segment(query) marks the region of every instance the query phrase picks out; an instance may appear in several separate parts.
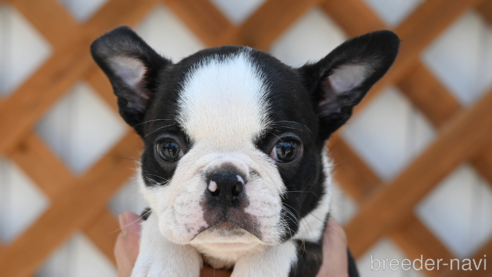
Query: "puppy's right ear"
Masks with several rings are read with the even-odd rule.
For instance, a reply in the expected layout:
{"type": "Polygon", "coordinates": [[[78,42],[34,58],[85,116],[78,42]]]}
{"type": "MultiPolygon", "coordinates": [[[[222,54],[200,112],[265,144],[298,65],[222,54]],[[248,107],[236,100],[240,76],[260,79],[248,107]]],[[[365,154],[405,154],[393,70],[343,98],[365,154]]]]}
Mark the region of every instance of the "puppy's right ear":
{"type": "Polygon", "coordinates": [[[155,92],[156,82],[159,74],[163,68],[172,64],[170,61],[160,56],[135,33],[128,27],[124,26],[116,29],[102,36],[93,42],[91,46],[91,53],[93,58],[109,79],[112,85],[115,94],[118,98],[119,111],[124,120],[138,132],[143,137],[143,128],[142,124],[147,110],[155,92]]]}

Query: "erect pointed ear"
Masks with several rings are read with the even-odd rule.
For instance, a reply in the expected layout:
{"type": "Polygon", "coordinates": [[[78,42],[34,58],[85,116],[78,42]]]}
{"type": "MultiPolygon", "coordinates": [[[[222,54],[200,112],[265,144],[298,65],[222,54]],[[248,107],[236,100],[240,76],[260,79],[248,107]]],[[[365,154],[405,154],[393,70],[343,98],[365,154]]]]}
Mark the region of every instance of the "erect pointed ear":
{"type": "Polygon", "coordinates": [[[115,94],[118,98],[119,111],[124,120],[131,126],[141,135],[143,135],[142,123],[146,112],[153,97],[158,76],[162,69],[172,63],[158,54],[149,46],[134,32],[128,27],[124,26],[116,29],[102,36],[93,42],[91,46],[91,53],[93,58],[109,79],[112,85],[115,94]]]}
{"type": "Polygon", "coordinates": [[[320,126],[320,137],[324,140],[347,121],[350,117],[354,106],[360,102],[367,92],[387,71],[393,63],[397,55],[400,41],[397,35],[390,31],[377,31],[351,39],[340,45],[324,58],[314,64],[308,64],[298,69],[310,94],[315,111],[319,118],[320,126]]]}

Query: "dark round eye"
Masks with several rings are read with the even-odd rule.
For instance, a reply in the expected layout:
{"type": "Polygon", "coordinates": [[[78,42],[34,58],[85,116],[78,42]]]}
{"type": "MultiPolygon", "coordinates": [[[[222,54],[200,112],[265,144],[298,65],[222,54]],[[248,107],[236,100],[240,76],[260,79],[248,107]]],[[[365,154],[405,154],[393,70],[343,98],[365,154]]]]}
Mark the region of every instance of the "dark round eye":
{"type": "Polygon", "coordinates": [[[276,144],[272,150],[271,154],[270,152],[270,157],[279,162],[290,162],[296,159],[299,153],[300,147],[298,143],[292,140],[284,140],[286,141],[281,141],[276,144]]]}
{"type": "Polygon", "coordinates": [[[178,143],[172,140],[166,140],[156,144],[155,148],[158,155],[162,160],[169,162],[173,162],[179,159],[183,155],[183,151],[178,143]]]}

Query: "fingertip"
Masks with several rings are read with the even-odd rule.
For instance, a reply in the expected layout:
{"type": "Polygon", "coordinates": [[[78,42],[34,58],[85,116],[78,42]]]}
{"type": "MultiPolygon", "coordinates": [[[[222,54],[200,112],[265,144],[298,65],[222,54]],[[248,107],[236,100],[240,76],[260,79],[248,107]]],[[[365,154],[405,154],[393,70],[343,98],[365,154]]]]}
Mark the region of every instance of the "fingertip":
{"type": "Polygon", "coordinates": [[[123,236],[121,232],[117,237],[114,248],[114,255],[117,261],[119,260],[120,255],[124,253],[123,240],[123,236]]]}
{"type": "Polygon", "coordinates": [[[332,239],[336,238],[342,242],[346,245],[348,245],[348,240],[345,232],[342,226],[334,219],[330,217],[328,221],[327,226],[325,233],[325,239],[332,239]]]}
{"type": "Polygon", "coordinates": [[[132,212],[122,212],[124,213],[120,214],[118,218],[120,227],[122,231],[123,236],[127,237],[128,233],[131,233],[131,235],[138,234],[140,233],[140,228],[141,228],[140,224],[142,220],[141,217],[136,214],[132,212]]]}
{"type": "Polygon", "coordinates": [[[324,276],[348,276],[348,272],[347,270],[348,266],[347,245],[347,238],[342,226],[337,223],[332,217],[328,221],[326,230],[324,235],[323,248],[323,263],[317,276],[319,277],[324,276]]]}
{"type": "MultiPolygon", "coordinates": [[[[127,211],[120,214],[120,216],[118,217],[122,218],[124,225],[126,225],[130,224],[134,222],[137,222],[142,221],[142,218],[138,215],[132,212],[127,211]]],[[[121,221],[120,224],[122,223],[121,221]]],[[[119,226],[122,227],[124,226],[119,226]]]]}

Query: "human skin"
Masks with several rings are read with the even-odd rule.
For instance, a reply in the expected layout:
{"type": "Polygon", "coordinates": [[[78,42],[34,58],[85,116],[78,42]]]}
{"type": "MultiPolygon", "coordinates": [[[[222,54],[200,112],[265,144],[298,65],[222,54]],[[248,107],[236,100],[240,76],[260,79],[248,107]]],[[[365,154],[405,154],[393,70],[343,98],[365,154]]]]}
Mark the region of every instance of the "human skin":
{"type": "MultiPolygon", "coordinates": [[[[119,217],[119,221],[122,232],[118,235],[114,250],[118,271],[118,277],[130,277],[133,268],[137,258],[139,250],[140,228],[141,218],[136,214],[129,212],[124,212],[119,217]]],[[[317,277],[333,276],[340,277],[348,277],[347,239],[343,229],[334,219],[329,219],[324,238],[323,247],[323,254],[324,260],[317,277]]],[[[227,277],[232,273],[228,271],[217,270],[205,265],[201,272],[201,277],[227,277]]]]}

